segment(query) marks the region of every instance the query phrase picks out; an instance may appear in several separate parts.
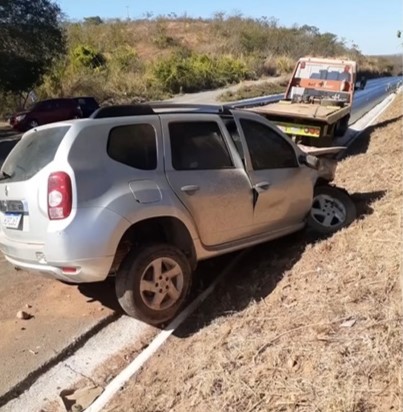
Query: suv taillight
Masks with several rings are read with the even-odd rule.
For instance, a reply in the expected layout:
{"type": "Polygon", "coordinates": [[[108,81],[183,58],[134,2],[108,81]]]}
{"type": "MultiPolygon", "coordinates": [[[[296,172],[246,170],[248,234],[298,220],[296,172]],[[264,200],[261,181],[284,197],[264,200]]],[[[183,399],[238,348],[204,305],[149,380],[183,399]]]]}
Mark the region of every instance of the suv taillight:
{"type": "Polygon", "coordinates": [[[68,174],[64,172],[55,172],[50,175],[48,181],[48,215],[50,220],[57,220],[66,218],[70,215],[72,207],[72,191],[71,180],[68,174]]]}

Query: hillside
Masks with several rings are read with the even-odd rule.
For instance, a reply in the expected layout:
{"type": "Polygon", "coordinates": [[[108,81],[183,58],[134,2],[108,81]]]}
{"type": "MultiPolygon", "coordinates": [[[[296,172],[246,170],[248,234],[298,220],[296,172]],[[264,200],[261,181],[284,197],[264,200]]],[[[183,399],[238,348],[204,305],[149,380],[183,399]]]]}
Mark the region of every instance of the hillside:
{"type": "Polygon", "coordinates": [[[174,16],[165,16],[149,19],[125,21],[113,20],[103,21],[98,17],[87,18],[82,22],[67,22],[65,26],[68,48],[65,57],[54,65],[37,90],[39,98],[83,94],[95,95],[101,102],[125,102],[162,99],[179,93],[213,89],[246,80],[285,75],[291,71],[297,59],[304,55],[329,57],[342,56],[357,59],[362,70],[368,77],[392,74],[394,66],[378,57],[366,57],[353,45],[348,45],[331,33],[322,33],[315,26],[286,27],[280,26],[275,19],[254,19],[218,14],[213,18],[206,20],[174,16]]]}

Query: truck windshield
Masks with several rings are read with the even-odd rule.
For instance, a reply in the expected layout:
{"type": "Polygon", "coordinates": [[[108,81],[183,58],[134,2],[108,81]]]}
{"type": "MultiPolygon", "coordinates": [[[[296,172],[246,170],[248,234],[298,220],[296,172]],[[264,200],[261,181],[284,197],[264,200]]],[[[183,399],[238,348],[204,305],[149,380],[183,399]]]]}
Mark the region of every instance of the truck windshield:
{"type": "Polygon", "coordinates": [[[33,132],[28,135],[23,137],[13,149],[6,159],[1,169],[2,175],[1,179],[10,182],[23,181],[31,178],[53,160],[57,150],[63,138],[71,126],[63,126],[61,127],[55,127],[43,130],[33,132]]]}
{"type": "Polygon", "coordinates": [[[303,79],[316,79],[327,80],[346,81],[351,82],[351,70],[350,66],[340,65],[331,65],[316,63],[311,63],[301,62],[298,67],[295,77],[303,79]]]}

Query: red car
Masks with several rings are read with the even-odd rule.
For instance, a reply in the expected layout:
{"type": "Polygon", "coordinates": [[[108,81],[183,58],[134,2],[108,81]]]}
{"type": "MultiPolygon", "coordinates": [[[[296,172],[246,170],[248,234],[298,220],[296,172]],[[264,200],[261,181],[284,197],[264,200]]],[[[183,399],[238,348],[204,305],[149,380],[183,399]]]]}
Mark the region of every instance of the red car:
{"type": "Polygon", "coordinates": [[[23,132],[32,128],[45,124],[82,117],[82,111],[77,101],[71,98],[59,98],[57,99],[52,99],[40,101],[31,108],[29,110],[20,112],[13,115],[10,120],[10,124],[17,130],[23,132]]]}

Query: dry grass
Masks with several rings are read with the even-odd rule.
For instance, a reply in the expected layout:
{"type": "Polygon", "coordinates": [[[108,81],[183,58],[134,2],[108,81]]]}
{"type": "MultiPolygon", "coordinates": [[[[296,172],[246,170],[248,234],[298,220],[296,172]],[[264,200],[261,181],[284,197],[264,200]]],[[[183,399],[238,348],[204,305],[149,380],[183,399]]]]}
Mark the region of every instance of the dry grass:
{"type": "Polygon", "coordinates": [[[271,81],[267,81],[263,83],[246,85],[234,90],[227,91],[223,93],[218,97],[218,101],[226,102],[239,100],[257,97],[266,96],[272,94],[277,94],[285,92],[288,81],[283,78],[281,79],[272,79],[271,81]]]}
{"type": "Polygon", "coordinates": [[[336,412],[401,411],[402,313],[402,296],[399,278],[402,252],[401,219],[402,195],[402,98],[401,94],[375,126],[364,135],[339,166],[337,183],[354,194],[361,217],[352,226],[326,239],[313,239],[303,233],[254,248],[247,259],[220,286],[207,302],[109,405],[107,411],[198,411],[202,412],[215,411],[325,411],[336,412]]]}

